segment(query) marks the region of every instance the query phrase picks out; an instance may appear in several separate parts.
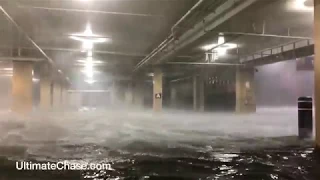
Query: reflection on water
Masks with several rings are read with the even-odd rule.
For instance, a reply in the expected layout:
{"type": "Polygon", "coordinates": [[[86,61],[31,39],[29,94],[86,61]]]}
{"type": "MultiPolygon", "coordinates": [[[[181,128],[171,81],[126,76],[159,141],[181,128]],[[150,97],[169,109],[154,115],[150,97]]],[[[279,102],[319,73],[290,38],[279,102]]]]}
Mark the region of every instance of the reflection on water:
{"type": "Polygon", "coordinates": [[[295,138],[297,134],[297,123],[295,109],[288,109],[281,111],[264,111],[250,115],[240,115],[221,113],[209,114],[201,114],[181,112],[170,112],[163,114],[155,114],[145,111],[95,110],[88,110],[75,112],[35,114],[31,117],[23,118],[7,113],[2,113],[0,123],[0,152],[3,157],[0,169],[8,169],[0,173],[4,177],[10,178],[27,176],[41,179],[45,178],[49,179],[62,178],[78,179],[85,177],[93,179],[105,178],[114,179],[220,179],[253,180],[266,179],[301,180],[305,179],[310,180],[319,179],[315,170],[319,165],[309,141],[301,141],[295,138]],[[21,160],[48,161],[71,160],[91,162],[108,162],[113,164],[114,171],[86,172],[35,172],[31,175],[26,172],[15,173],[14,160],[21,160]]]}

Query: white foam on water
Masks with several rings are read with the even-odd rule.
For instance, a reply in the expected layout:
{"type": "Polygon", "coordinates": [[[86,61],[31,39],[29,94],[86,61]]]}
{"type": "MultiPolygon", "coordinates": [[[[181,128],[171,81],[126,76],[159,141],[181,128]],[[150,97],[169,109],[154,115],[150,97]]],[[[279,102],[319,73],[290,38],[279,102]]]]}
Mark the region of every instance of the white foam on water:
{"type": "Polygon", "coordinates": [[[133,143],[138,142],[156,146],[176,147],[181,145],[183,147],[192,147],[192,144],[197,144],[204,145],[205,149],[213,150],[217,147],[244,147],[269,146],[273,144],[284,145],[284,141],[277,141],[269,138],[289,136],[297,136],[298,131],[297,122],[297,113],[295,108],[290,108],[276,109],[267,108],[260,109],[254,114],[241,115],[233,113],[199,113],[171,111],[163,113],[156,113],[146,110],[142,111],[132,110],[103,110],[81,111],[58,113],[36,113],[29,117],[20,117],[11,113],[2,113],[0,117],[0,146],[18,146],[25,147],[28,153],[40,156],[61,158],[68,157],[75,157],[82,158],[86,156],[103,154],[103,150],[94,146],[102,146],[111,149],[121,149],[133,143]],[[66,149],[61,147],[67,145],[77,145],[76,149],[66,149]],[[260,139],[252,143],[251,139],[260,139]]]}

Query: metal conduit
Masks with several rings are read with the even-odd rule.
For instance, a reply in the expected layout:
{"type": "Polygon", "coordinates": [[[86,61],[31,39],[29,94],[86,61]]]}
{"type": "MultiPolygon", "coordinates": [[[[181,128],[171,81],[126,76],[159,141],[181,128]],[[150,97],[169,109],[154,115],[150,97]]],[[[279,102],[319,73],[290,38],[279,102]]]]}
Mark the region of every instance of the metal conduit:
{"type": "Polygon", "coordinates": [[[164,44],[158,47],[160,48],[158,48],[151,54],[146,57],[148,58],[146,58],[138,63],[138,64],[134,70],[135,71],[140,67],[143,65],[153,57],[159,52],[165,48],[167,44],[171,43],[174,39],[172,38],[168,39],[166,39],[164,43],[162,43],[164,44]]]}
{"type": "MultiPolygon", "coordinates": [[[[58,69],[53,60],[42,50],[40,46],[38,46],[36,42],[19,26],[14,20],[5,10],[1,5],[0,8],[0,9],[8,20],[23,34],[40,52],[48,61],[51,65],[57,69],[58,69]]],[[[63,75],[63,72],[58,70],[59,73],[63,75]]],[[[67,81],[69,81],[67,77],[65,76],[67,81]]]]}
{"type": "MultiPolygon", "coordinates": [[[[146,57],[139,62],[135,67],[133,71],[136,71],[138,69],[153,57],[171,42],[173,41],[173,36],[172,34],[168,37],[156,48],[146,57]]],[[[204,0],[199,0],[187,13],[174,24],[172,29],[173,29],[177,26],[185,19],[186,19],[188,15],[192,13],[194,10],[195,9],[201,5],[204,0]]]]}
{"type": "MultiPolygon", "coordinates": [[[[226,19],[229,16],[233,16],[237,12],[242,9],[254,3],[257,0],[248,0],[246,1],[237,7],[236,8],[235,12],[233,12],[222,18],[222,19],[226,19]]],[[[151,58],[149,58],[149,56],[138,63],[139,64],[135,66],[134,71],[136,71],[144,64],[151,59],[154,55],[155,54],[159,52],[160,50],[159,45],[157,48],[153,50],[151,54],[151,58]]],[[[186,43],[190,44],[190,41],[194,41],[195,38],[197,38],[203,34],[207,33],[205,32],[201,32],[197,34],[190,39],[190,36],[187,41],[188,42],[183,42],[176,48],[181,49],[182,47],[180,46],[185,46],[186,43]]],[[[161,61],[169,56],[170,56],[176,52],[176,49],[173,50],[159,60],[161,63],[161,61]]],[[[215,22],[214,21],[213,25],[209,24],[210,29],[213,29],[212,26],[215,26],[219,23],[215,22]]],[[[187,16],[184,16],[177,22],[181,23],[187,16]]],[[[200,5],[202,3],[196,3],[195,5],[196,7],[200,5]]],[[[197,28],[193,30],[196,31],[200,27],[197,27],[197,28]]],[[[228,0],[229,4],[233,4],[236,2],[231,3],[228,0]]],[[[167,46],[169,43],[166,42],[165,46],[167,46]]],[[[173,26],[175,27],[178,25],[177,23],[173,26]]],[[[225,1],[220,1],[218,2],[222,3],[225,1]]],[[[192,7],[191,9],[197,9],[193,7],[192,7]]],[[[164,42],[168,40],[168,38],[164,41],[164,42]]],[[[216,2],[216,0],[214,4],[218,3],[216,2]]],[[[189,10],[188,12],[188,13],[190,14],[189,10]]],[[[183,40],[185,40],[186,36],[183,40]]],[[[233,7],[232,5],[230,8],[233,7]]],[[[202,25],[201,28],[203,28],[202,25]]],[[[163,47],[160,48],[163,49],[163,47]]],[[[203,2],[205,1],[200,1],[203,2]]],[[[214,15],[213,17],[215,17],[214,15]]],[[[193,33],[195,32],[191,32],[193,33]]]]}
{"type": "Polygon", "coordinates": [[[117,15],[132,16],[149,17],[158,17],[163,18],[163,16],[161,15],[145,14],[135,13],[117,12],[104,11],[94,10],[75,9],[61,8],[42,7],[31,6],[21,5],[20,5],[20,4],[16,6],[19,8],[24,8],[40,10],[56,11],[67,12],[85,13],[93,13],[102,14],[117,15]]]}
{"type": "Polygon", "coordinates": [[[209,63],[193,62],[169,62],[165,64],[176,65],[216,65],[220,66],[218,65],[223,66],[244,66],[244,64],[228,63],[209,63]]]}
{"type": "Polygon", "coordinates": [[[209,31],[211,31],[223,22],[224,22],[238,13],[247,7],[253,4],[259,0],[236,0],[232,1],[230,0],[223,4],[224,7],[221,7],[220,11],[223,15],[222,17],[221,15],[217,21],[217,16],[216,14],[210,15],[210,18],[206,21],[210,22],[212,22],[205,26],[209,30],[207,31],[203,30],[203,25],[202,23],[198,23],[196,29],[195,27],[192,31],[180,38],[180,44],[177,45],[174,50],[171,51],[165,55],[161,57],[158,61],[158,63],[170,58],[171,57],[184,47],[198,39],[204,35],[209,31]],[[234,6],[235,2],[237,2],[237,6],[234,6]],[[214,21],[212,20],[215,19],[214,21]]]}
{"type": "Polygon", "coordinates": [[[181,18],[172,26],[171,31],[172,31],[185,19],[198,7],[205,1],[203,0],[199,0],[185,15],[181,18]]]}

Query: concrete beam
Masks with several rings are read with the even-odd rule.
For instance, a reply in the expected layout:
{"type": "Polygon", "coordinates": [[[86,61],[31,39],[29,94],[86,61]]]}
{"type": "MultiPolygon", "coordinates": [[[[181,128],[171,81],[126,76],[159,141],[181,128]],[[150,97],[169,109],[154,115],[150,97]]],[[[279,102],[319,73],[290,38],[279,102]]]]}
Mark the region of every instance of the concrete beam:
{"type": "Polygon", "coordinates": [[[308,45],[310,46],[306,46],[290,50],[282,52],[282,53],[275,54],[263,57],[248,61],[249,62],[244,62],[245,65],[254,66],[259,66],[263,65],[270,64],[283,61],[290,60],[297,58],[299,58],[309,56],[314,54],[314,45],[308,45]]]}

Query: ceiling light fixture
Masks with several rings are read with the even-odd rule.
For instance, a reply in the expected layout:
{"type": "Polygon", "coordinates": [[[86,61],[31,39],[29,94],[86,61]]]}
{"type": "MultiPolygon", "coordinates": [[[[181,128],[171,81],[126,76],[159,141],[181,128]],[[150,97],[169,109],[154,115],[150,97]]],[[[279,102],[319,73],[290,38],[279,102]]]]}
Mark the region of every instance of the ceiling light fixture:
{"type": "Polygon", "coordinates": [[[4,69],[0,69],[0,70],[7,71],[13,71],[13,68],[2,68],[4,69]]]}
{"type": "Polygon", "coordinates": [[[295,9],[305,11],[312,11],[314,8],[313,0],[295,0],[294,7],[295,5],[295,9]]]}
{"type": "Polygon", "coordinates": [[[92,51],[93,47],[93,43],[89,41],[83,41],[82,45],[82,49],[84,52],[87,51],[92,51]]]}
{"type": "Polygon", "coordinates": [[[87,24],[85,31],[82,33],[71,34],[69,37],[72,39],[79,41],[85,42],[89,42],[93,44],[94,43],[102,43],[107,41],[109,39],[104,37],[103,37],[93,34],[90,24],[87,24]]]}
{"type": "Polygon", "coordinates": [[[84,81],[88,83],[88,84],[92,84],[96,82],[95,81],[91,79],[84,81]]]}
{"type": "MultiPolygon", "coordinates": [[[[98,64],[104,64],[104,62],[102,61],[94,60],[91,62],[93,65],[98,64]]],[[[77,60],[77,62],[82,63],[85,65],[87,61],[85,60],[77,60]]]]}
{"type": "Polygon", "coordinates": [[[92,57],[93,56],[93,52],[92,51],[88,51],[87,55],[88,57],[92,57]]]}
{"type": "MultiPolygon", "coordinates": [[[[213,60],[217,60],[219,56],[225,56],[227,54],[227,50],[236,48],[237,46],[237,44],[231,43],[225,43],[225,39],[223,35],[224,34],[219,34],[218,41],[218,43],[215,43],[203,46],[202,49],[206,51],[208,51],[212,50],[211,52],[214,56],[213,60]]],[[[206,53],[207,57],[206,57],[208,61],[208,53],[206,53]]]]}

